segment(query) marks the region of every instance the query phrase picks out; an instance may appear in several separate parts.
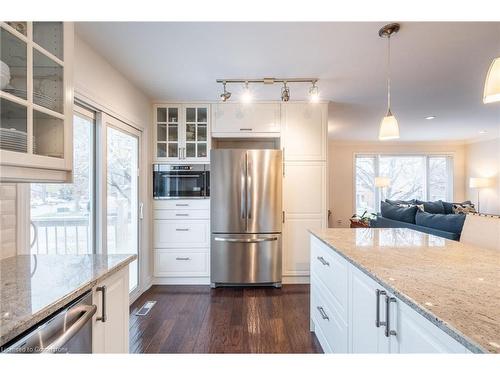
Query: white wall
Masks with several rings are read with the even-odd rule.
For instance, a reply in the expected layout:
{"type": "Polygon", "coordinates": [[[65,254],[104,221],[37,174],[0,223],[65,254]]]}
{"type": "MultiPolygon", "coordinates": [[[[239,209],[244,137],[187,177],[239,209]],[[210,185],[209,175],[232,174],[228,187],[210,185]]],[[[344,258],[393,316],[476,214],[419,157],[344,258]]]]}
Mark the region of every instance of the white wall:
{"type": "Polygon", "coordinates": [[[491,187],[485,188],[480,190],[480,211],[484,213],[500,215],[500,138],[496,138],[485,141],[469,143],[465,145],[466,167],[466,197],[477,204],[477,190],[469,188],[469,177],[481,177],[490,178],[492,183],[491,187]]]}
{"type": "Polygon", "coordinates": [[[329,181],[330,187],[329,204],[332,215],[329,221],[330,227],[349,227],[349,218],[354,214],[354,157],[356,153],[409,153],[420,153],[424,154],[429,153],[452,153],[454,157],[454,201],[462,201],[465,197],[465,145],[461,143],[424,142],[420,143],[396,142],[391,143],[381,142],[342,142],[330,141],[329,148],[329,181]],[[341,219],[341,223],[337,222],[341,219]]]}
{"type": "Polygon", "coordinates": [[[152,135],[152,101],[140,90],[136,87],[124,76],[97,53],[81,38],[75,35],[75,65],[74,70],[75,94],[77,98],[99,107],[109,114],[143,131],[141,148],[142,152],[141,172],[140,179],[142,181],[140,198],[144,205],[144,219],[142,223],[141,242],[142,262],[140,272],[141,285],[146,286],[150,283],[152,272],[152,257],[151,240],[152,236],[151,191],[151,169],[152,157],[151,153],[152,135]]]}

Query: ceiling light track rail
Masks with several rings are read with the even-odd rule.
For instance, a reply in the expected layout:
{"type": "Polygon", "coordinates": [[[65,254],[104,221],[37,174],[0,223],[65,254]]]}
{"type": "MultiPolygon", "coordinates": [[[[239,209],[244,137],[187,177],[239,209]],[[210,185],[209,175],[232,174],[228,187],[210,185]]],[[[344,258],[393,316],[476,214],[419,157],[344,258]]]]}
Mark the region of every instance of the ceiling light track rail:
{"type": "Polygon", "coordinates": [[[315,84],[320,80],[317,78],[263,78],[261,79],[217,79],[216,82],[222,84],[227,83],[225,84],[240,83],[238,84],[253,83],[271,84],[280,83],[308,83],[315,84]]]}

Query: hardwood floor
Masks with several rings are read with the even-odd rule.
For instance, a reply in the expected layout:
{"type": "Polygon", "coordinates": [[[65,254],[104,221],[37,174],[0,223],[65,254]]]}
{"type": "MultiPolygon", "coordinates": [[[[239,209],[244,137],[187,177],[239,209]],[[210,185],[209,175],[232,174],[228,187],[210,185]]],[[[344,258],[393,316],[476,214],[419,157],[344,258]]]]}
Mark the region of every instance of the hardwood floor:
{"type": "Polygon", "coordinates": [[[134,353],[322,353],[321,348],[314,334],[309,332],[309,285],[285,285],[282,289],[266,288],[224,288],[212,289],[208,286],[153,286],[136,300],[130,309],[130,351],[134,353]],[[137,316],[133,314],[148,300],[157,300],[156,304],[147,316],[137,316]]]}

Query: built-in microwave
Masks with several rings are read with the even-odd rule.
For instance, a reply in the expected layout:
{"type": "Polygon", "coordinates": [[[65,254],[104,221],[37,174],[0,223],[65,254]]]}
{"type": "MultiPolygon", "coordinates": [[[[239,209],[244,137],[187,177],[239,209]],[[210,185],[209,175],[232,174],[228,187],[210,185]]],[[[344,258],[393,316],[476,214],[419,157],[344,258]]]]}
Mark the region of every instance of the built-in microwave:
{"type": "Polygon", "coordinates": [[[153,164],[153,199],[192,199],[209,198],[210,194],[210,164],[181,165],[161,164],[153,164]]]}

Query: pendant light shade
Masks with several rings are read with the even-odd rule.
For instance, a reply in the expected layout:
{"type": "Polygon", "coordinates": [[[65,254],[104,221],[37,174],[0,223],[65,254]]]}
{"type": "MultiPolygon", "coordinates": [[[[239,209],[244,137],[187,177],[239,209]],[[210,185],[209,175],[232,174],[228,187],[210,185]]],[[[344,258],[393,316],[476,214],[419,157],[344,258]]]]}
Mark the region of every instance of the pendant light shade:
{"type": "Polygon", "coordinates": [[[398,32],[400,28],[400,25],[396,23],[386,25],[379,30],[379,36],[383,38],[387,38],[388,42],[387,57],[387,114],[382,120],[380,124],[379,130],[379,134],[378,138],[382,141],[386,140],[397,139],[400,137],[399,132],[399,126],[397,121],[395,117],[391,111],[391,87],[390,64],[390,41],[391,35],[398,32]]]}
{"type": "Polygon", "coordinates": [[[496,102],[500,102],[500,57],[496,57],[493,61],[490,66],[486,78],[484,90],[483,100],[484,104],[496,102]]]}
{"type": "Polygon", "coordinates": [[[400,137],[399,132],[399,126],[397,120],[393,114],[389,111],[386,115],[382,120],[380,124],[379,133],[379,137],[378,135],[379,140],[386,140],[397,139],[400,137]]]}

